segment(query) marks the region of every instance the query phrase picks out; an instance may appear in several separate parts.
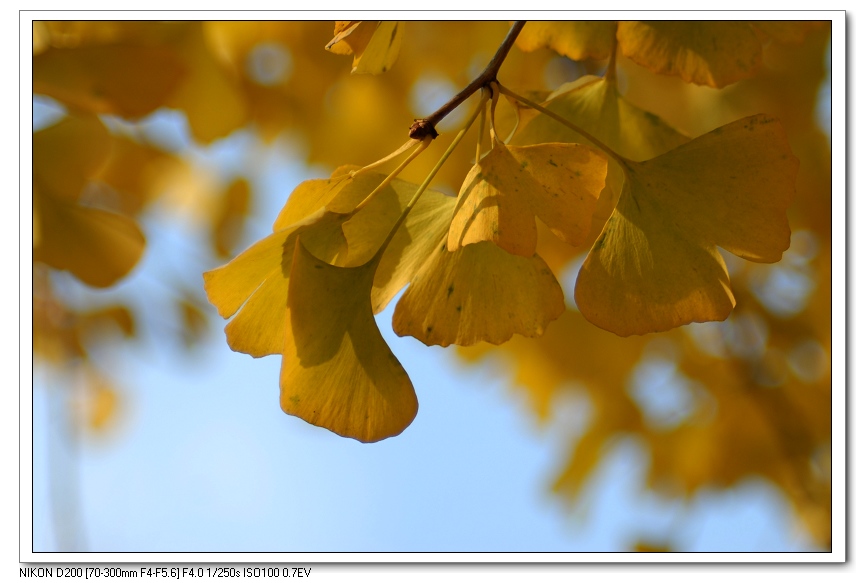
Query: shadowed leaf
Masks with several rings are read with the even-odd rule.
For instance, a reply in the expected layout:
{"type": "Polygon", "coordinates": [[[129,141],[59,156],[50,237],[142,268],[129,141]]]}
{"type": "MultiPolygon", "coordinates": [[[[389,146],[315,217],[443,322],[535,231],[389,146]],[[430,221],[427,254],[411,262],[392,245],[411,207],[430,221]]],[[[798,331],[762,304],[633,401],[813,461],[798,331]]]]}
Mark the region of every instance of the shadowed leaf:
{"type": "Polygon", "coordinates": [[[135,46],[116,44],[63,49],[51,49],[33,57],[33,91],[52,97],[75,109],[101,114],[114,114],[129,118],[141,118],[164,104],[170,94],[182,80],[185,70],[175,53],[162,47],[135,46]]]}
{"type": "Polygon", "coordinates": [[[521,50],[529,52],[544,47],[549,47],[560,55],[565,56],[575,61],[581,61],[587,59],[604,59],[610,56],[610,52],[615,36],[617,23],[613,21],[533,21],[526,24],[517,39],[516,44],[521,50]]]}
{"type": "Polygon", "coordinates": [[[762,47],[753,29],[747,23],[726,21],[703,22],[687,21],[639,21],[635,22],[620,22],[617,34],[622,53],[637,63],[659,74],[677,75],[687,82],[719,88],[755,74],[762,60],[762,47]]]}
{"type": "Polygon", "coordinates": [[[357,267],[339,268],[317,259],[297,242],[294,252],[285,319],[285,340],[280,378],[280,402],[284,411],[343,436],[366,442],[378,441],[401,433],[415,417],[419,405],[408,376],[383,339],[375,323],[370,305],[370,297],[377,259],[357,267]]]}
{"type": "Polygon", "coordinates": [[[575,293],[577,304],[588,321],[623,336],[667,330],[686,323],[725,319],[735,303],[724,263],[715,246],[719,246],[750,261],[777,262],[789,244],[790,231],[785,212],[792,199],[798,163],[788,145],[778,120],[760,115],[733,122],[653,160],[628,164],[626,184],[618,204],[579,272],[575,293]]]}

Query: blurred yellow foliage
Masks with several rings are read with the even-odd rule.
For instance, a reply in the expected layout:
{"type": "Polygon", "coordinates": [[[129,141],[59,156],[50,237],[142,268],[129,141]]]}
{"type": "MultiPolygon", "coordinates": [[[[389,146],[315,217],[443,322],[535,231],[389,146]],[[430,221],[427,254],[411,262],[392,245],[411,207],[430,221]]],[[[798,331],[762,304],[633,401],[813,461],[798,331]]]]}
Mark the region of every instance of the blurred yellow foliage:
{"type": "MultiPolygon", "coordinates": [[[[82,424],[96,431],[110,424],[119,400],[90,356],[97,345],[140,333],[135,321],[159,319],[121,304],[83,309],[56,272],[64,270],[91,287],[114,287],[138,266],[151,238],[151,217],[174,216],[202,227],[206,293],[224,318],[236,314],[225,329],[230,347],[253,355],[282,354],[282,409],[342,434],[370,442],[397,434],[414,418],[417,402],[410,382],[371,320],[408,284],[395,310],[394,329],[429,344],[459,344],[468,363],[502,357],[541,421],[553,417],[560,398],[571,393],[586,396],[592,413],[586,432],[577,436],[551,488],[566,499],[575,499],[614,441],[628,435],[644,444],[651,459],[645,485],[669,495],[689,497],[703,487],[729,487],[748,477],[761,476],[785,493],[819,545],[831,546],[830,374],[831,150],[817,119],[830,30],[825,22],[616,22],[528,23],[495,77],[522,98],[490,115],[498,128],[518,124],[512,140],[485,153],[486,127],[477,143],[438,138],[395,178],[388,176],[396,161],[371,171],[344,164],[371,164],[403,144],[412,121],[429,115],[482,72],[509,30],[505,22],[125,22],[34,22],[33,91],[63,108],[59,121],[33,130],[34,351],[39,361],[65,371],[86,362],[93,372],[82,424]],[[337,170],[328,179],[306,181],[293,191],[268,235],[221,268],[216,263],[236,254],[260,194],[254,167],[236,176],[197,166],[194,152],[243,133],[257,146],[290,138],[306,163],[337,170]],[[177,113],[187,124],[189,143],[168,145],[152,131],[153,119],[177,113]],[[582,267],[575,298],[582,312],[565,306],[560,280],[582,267]],[[569,173],[579,177],[584,204],[552,202],[575,192],[560,186],[569,173]],[[657,394],[677,391],[679,403],[659,412],[657,394]],[[531,202],[510,189],[517,183],[535,187],[531,202]],[[450,157],[427,185],[430,168],[447,150],[450,157]],[[623,338],[590,324],[587,319],[619,334],[666,333],[623,338]],[[416,197],[419,183],[435,189],[416,197]]],[[[183,337],[190,345],[207,330],[201,297],[189,297],[186,284],[171,280],[183,337]]],[[[470,117],[466,102],[437,126],[443,135],[462,127],[470,117]]],[[[638,542],[635,550],[663,551],[665,546],[638,542]]]]}

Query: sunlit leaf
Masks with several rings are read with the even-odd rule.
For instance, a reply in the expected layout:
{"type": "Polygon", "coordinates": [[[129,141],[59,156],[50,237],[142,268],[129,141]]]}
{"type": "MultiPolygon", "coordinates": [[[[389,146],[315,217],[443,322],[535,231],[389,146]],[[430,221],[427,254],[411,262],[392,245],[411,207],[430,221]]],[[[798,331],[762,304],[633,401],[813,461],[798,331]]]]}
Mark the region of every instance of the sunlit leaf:
{"type": "Polygon", "coordinates": [[[581,61],[587,59],[603,59],[609,57],[616,33],[617,21],[531,21],[526,24],[517,39],[516,44],[522,51],[533,51],[546,46],[561,55],[576,61],[581,61]]]}
{"type": "Polygon", "coordinates": [[[564,310],[563,294],[556,278],[539,256],[525,257],[511,254],[488,242],[475,243],[449,252],[443,237],[440,247],[427,259],[397,304],[393,320],[394,331],[401,336],[411,335],[428,345],[469,345],[483,341],[500,345],[515,334],[532,337],[541,335],[549,322],[560,316],[564,310]]]}
{"type": "Polygon", "coordinates": [[[790,231],[785,212],[792,198],[798,162],[790,150],[779,121],[760,114],[726,125],[656,159],[627,165],[627,181],[618,204],[583,265],[574,292],[579,308],[590,322],[623,336],[666,330],[686,323],[725,319],[735,304],[724,262],[715,246],[720,246],[748,260],[764,262],[778,261],[789,244],[790,231]]]}
{"type": "Polygon", "coordinates": [[[617,34],[622,53],[636,62],[659,74],[677,75],[687,82],[719,88],[754,74],[761,63],[762,47],[753,29],[747,23],[728,21],[640,21],[636,22],[620,22],[617,34]]]}
{"type": "Polygon", "coordinates": [[[604,158],[585,146],[574,144],[542,144],[534,146],[506,146],[493,139],[493,148],[469,173],[463,185],[448,236],[448,249],[454,251],[461,247],[482,241],[491,241],[510,253],[530,257],[534,255],[537,239],[536,216],[550,227],[553,232],[563,240],[573,245],[579,244],[588,232],[595,203],[604,184],[606,165],[604,158]]]}
{"type": "Polygon", "coordinates": [[[343,436],[366,442],[378,441],[401,433],[415,417],[418,407],[417,399],[408,376],[383,339],[376,325],[370,305],[370,297],[377,261],[373,260],[361,266],[348,268],[335,267],[316,258],[304,248],[303,243],[297,243],[294,251],[285,320],[285,341],[280,379],[280,402],[284,411],[343,436]]]}

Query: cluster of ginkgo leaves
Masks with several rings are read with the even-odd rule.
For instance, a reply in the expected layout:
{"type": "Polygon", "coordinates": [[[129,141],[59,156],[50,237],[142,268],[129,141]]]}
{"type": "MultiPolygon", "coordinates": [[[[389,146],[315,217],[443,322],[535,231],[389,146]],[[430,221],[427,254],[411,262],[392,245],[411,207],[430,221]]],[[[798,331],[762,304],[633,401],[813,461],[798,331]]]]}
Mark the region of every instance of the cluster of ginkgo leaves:
{"type": "MultiPolygon", "coordinates": [[[[753,262],[777,262],[791,242],[786,212],[793,197],[798,164],[779,121],[768,115],[751,115],[689,141],[649,113],[630,105],[618,92],[615,60],[618,52],[659,73],[679,75],[687,81],[719,87],[753,74],[760,60],[760,35],[796,34],[803,28],[724,23],[537,23],[516,23],[486,70],[451,103],[413,127],[411,140],[385,159],[365,167],[340,167],[330,178],[305,181],[292,193],[267,236],[224,266],[205,274],[205,292],[224,318],[235,316],[225,329],[230,348],[256,356],[281,354],[281,407],[288,413],[361,442],[377,441],[401,433],[417,414],[417,399],[408,376],[385,343],[373,318],[408,284],[394,312],[393,330],[431,345],[501,344],[516,334],[534,338],[566,310],[561,285],[537,250],[537,219],[559,239],[575,247],[593,239],[573,292],[577,306],[590,323],[621,336],[666,331],[686,323],[725,320],[735,304],[727,269],[717,247],[753,262]],[[537,103],[506,88],[496,74],[514,42],[527,49],[547,45],[573,58],[610,58],[605,76],[580,79],[537,103]],[[472,114],[420,186],[399,179],[399,174],[418,159],[436,135],[435,124],[472,94],[479,98],[472,114]],[[427,188],[439,169],[479,117],[477,155],[456,198],[427,188]],[[517,113],[515,130],[508,137],[495,111],[507,100],[517,113]],[[377,169],[402,157],[398,166],[387,175],[377,169]]],[[[401,23],[338,23],[329,50],[354,56],[354,73],[382,73],[393,65],[404,36],[401,23]]]]}

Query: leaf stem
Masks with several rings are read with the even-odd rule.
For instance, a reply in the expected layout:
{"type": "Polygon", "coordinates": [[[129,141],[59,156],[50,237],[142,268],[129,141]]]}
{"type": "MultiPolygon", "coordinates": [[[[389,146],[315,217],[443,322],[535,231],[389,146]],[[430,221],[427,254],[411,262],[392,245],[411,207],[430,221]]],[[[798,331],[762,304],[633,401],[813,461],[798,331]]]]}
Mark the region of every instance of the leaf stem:
{"type": "MultiPolygon", "coordinates": [[[[480,118],[478,137],[476,148],[475,164],[479,163],[481,156],[482,148],[482,144],[484,137],[484,127],[486,123],[486,107],[482,107],[480,115],[481,120],[480,118]]],[[[481,101],[485,103],[485,99],[481,101]]]]}
{"type": "Polygon", "coordinates": [[[420,185],[415,193],[408,203],[379,249],[373,261],[379,261],[383,255],[385,250],[408,215],[421,196],[425,191],[438,172],[459,144],[478,116],[484,109],[489,98],[484,94],[478,105],[464,126],[457,134],[452,142],[420,185]]]}
{"type": "Polygon", "coordinates": [[[352,178],[362,173],[380,166],[404,153],[414,145],[418,143],[418,140],[410,139],[396,150],[383,158],[377,161],[367,165],[359,169],[354,170],[349,173],[352,178]]]}
{"type": "Polygon", "coordinates": [[[526,105],[533,108],[557,121],[582,136],[624,168],[629,167],[629,161],[615,152],[608,146],[587,132],[556,113],[534,102],[511,91],[498,83],[500,92],[506,95],[521,102],[526,105]]]}
{"type": "MultiPolygon", "coordinates": [[[[404,160],[371,192],[356,206],[355,211],[359,210],[368,204],[374,197],[378,193],[385,188],[404,170],[407,165],[426,149],[431,142],[432,138],[428,137],[422,140],[411,154],[404,160]]],[[[372,165],[354,172],[353,176],[371,167],[372,165]]],[[[405,146],[396,152],[400,153],[406,149],[405,146]]],[[[410,140],[409,144],[418,142],[415,140],[410,140]]],[[[387,157],[387,159],[391,159],[393,155],[387,157]]],[[[376,166],[380,163],[375,163],[376,166]]]]}
{"type": "Polygon", "coordinates": [[[611,55],[608,62],[608,66],[605,75],[607,81],[612,87],[617,88],[617,71],[616,62],[618,46],[617,38],[614,34],[611,50],[611,55]]]}
{"type": "Polygon", "coordinates": [[[427,136],[437,137],[435,126],[468,98],[481,88],[488,85],[496,80],[498,72],[521,30],[525,25],[527,21],[516,21],[513,25],[497,51],[483,72],[468,85],[445,104],[428,117],[415,121],[410,128],[409,137],[416,139],[421,139],[427,136]]]}

